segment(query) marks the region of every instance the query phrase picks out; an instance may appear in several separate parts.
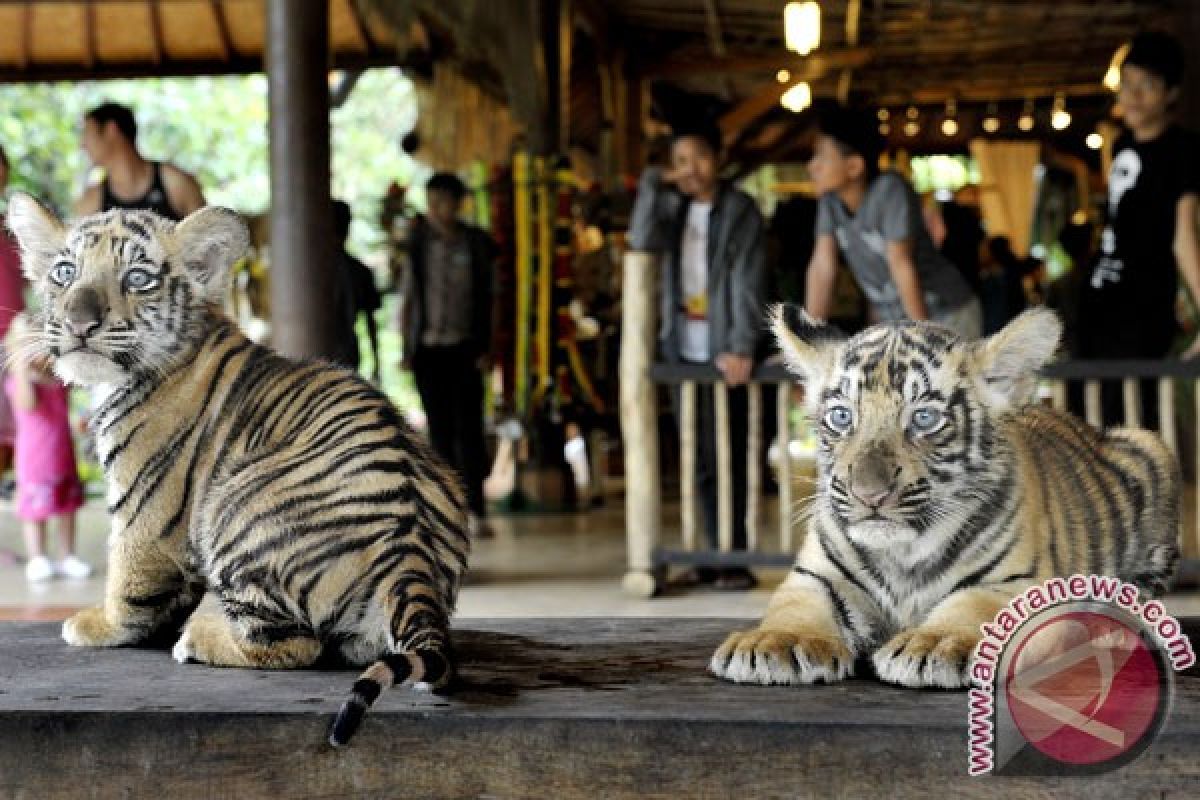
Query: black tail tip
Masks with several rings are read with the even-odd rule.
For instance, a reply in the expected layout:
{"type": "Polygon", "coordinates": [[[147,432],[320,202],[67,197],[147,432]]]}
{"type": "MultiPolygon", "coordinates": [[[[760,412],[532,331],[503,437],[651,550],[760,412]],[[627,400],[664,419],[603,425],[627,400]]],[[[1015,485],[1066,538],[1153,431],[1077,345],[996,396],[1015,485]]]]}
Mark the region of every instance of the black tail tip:
{"type": "Polygon", "coordinates": [[[334,747],[341,747],[348,743],[360,726],[366,714],[367,707],[359,698],[355,697],[345,702],[335,718],[328,737],[329,744],[334,747]]]}

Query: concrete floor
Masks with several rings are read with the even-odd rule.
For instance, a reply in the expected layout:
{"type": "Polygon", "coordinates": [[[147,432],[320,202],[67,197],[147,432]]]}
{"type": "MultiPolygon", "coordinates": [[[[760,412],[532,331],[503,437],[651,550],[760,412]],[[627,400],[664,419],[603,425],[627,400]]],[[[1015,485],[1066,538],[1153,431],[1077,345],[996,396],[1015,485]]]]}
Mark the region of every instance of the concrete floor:
{"type": "MultiPolygon", "coordinates": [[[[760,617],[773,589],[785,573],[780,570],[759,570],[762,586],[754,591],[731,593],[708,590],[674,591],[650,600],[631,598],[620,589],[625,564],[623,503],[616,497],[604,508],[577,514],[531,514],[493,517],[496,538],[478,542],[471,557],[471,571],[460,598],[459,617],[760,617]]],[[[75,609],[99,602],[103,589],[103,574],[84,581],[59,580],[33,585],[26,582],[21,561],[22,546],[17,522],[10,511],[0,507],[0,619],[62,619],[75,609]]],[[[107,521],[101,501],[92,500],[79,516],[81,557],[102,568],[107,521]]],[[[1200,592],[1169,596],[1166,604],[1173,614],[1200,615],[1200,592]]],[[[768,531],[775,515],[769,504],[767,513],[768,531]]],[[[667,518],[678,519],[678,509],[667,509],[667,518]]]]}

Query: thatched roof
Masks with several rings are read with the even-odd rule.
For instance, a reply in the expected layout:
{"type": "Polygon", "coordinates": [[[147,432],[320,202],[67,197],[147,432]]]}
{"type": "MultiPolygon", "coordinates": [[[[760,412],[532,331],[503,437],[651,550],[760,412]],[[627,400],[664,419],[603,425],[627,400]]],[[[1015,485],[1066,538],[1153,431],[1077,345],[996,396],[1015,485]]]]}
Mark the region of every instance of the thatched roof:
{"type": "MultiPolygon", "coordinates": [[[[51,0],[0,0],[0,82],[40,81],[176,75],[226,74],[262,71],[266,0],[89,0],[78,2],[51,0]]],[[[352,0],[330,0],[330,46],[336,67],[356,68],[394,64],[399,61],[390,29],[352,0]]]]}
{"type": "MultiPolygon", "coordinates": [[[[821,47],[806,58],[787,52],[783,41],[782,0],[573,0],[576,23],[571,93],[571,140],[594,148],[608,120],[598,68],[606,59],[626,74],[713,96],[738,146],[775,157],[774,143],[796,141],[795,126],[803,122],[779,107],[779,97],[787,86],[776,81],[777,71],[787,68],[791,81],[808,80],[817,98],[839,97],[902,114],[910,106],[918,107],[923,125],[917,137],[902,134],[903,118],[890,130],[893,142],[913,150],[965,148],[967,139],[979,133],[982,116],[993,104],[1005,122],[1005,135],[1022,136],[1012,126],[1026,101],[1035,103],[1039,135],[1072,139],[1066,143],[1079,150],[1095,122],[1108,114],[1112,97],[1100,83],[1114,50],[1134,33],[1145,28],[1176,28],[1185,4],[1177,0],[822,0],[821,47]],[[1046,122],[1054,94],[1062,92],[1076,121],[1065,135],[1049,131],[1046,122]],[[939,126],[948,99],[955,101],[960,127],[957,135],[944,137],[939,126]]],[[[528,33],[508,37],[524,46],[505,49],[501,20],[530,17],[545,0],[362,0],[398,25],[402,40],[407,23],[418,18],[445,40],[438,43],[437,61],[454,63],[486,88],[502,96],[513,66],[493,56],[496,50],[528,58],[536,43],[528,33]]],[[[532,65],[520,73],[533,78],[537,73],[532,65]]]]}

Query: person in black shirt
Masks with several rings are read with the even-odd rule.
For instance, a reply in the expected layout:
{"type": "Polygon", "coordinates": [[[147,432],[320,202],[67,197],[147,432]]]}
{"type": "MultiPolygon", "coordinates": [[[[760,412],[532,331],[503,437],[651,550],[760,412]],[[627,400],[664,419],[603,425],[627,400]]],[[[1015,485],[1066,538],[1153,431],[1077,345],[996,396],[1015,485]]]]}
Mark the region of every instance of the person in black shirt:
{"type": "Polygon", "coordinates": [[[334,360],[358,372],[361,362],[361,356],[356,325],[359,314],[365,315],[366,330],[373,360],[372,380],[378,385],[380,381],[380,366],[378,330],[374,314],[382,307],[381,295],[376,286],[374,275],[370,269],[347,251],[346,244],[352,219],[351,207],[343,200],[334,200],[334,227],[340,249],[338,260],[339,275],[336,285],[338,296],[338,335],[336,344],[337,350],[334,360]]]}
{"type": "MultiPolygon", "coordinates": [[[[1197,234],[1197,199],[1200,194],[1200,136],[1173,123],[1171,110],[1178,97],[1184,64],[1182,49],[1174,37],[1158,32],[1137,34],[1122,65],[1119,101],[1128,130],[1115,142],[1108,186],[1107,223],[1101,235],[1100,252],[1085,284],[1082,298],[1080,352],[1084,358],[1119,359],[1160,359],[1167,356],[1178,330],[1174,307],[1180,273],[1193,298],[1200,298],[1200,239],[1197,234]]],[[[1105,386],[1104,413],[1106,425],[1122,421],[1119,385],[1105,386]]],[[[1152,381],[1143,381],[1143,418],[1152,428],[1157,420],[1156,392],[1152,381]]],[[[1185,359],[1200,354],[1199,339],[1184,352],[1185,359]]]]}
{"type": "Polygon", "coordinates": [[[170,163],[146,160],[137,147],[138,126],[131,109],[108,101],[90,110],[84,115],[82,145],[94,165],[105,169],[103,182],[89,186],[76,203],[73,211],[77,217],[117,208],[148,210],[170,219],[180,220],[206,204],[201,188],[193,176],[170,163]]]}

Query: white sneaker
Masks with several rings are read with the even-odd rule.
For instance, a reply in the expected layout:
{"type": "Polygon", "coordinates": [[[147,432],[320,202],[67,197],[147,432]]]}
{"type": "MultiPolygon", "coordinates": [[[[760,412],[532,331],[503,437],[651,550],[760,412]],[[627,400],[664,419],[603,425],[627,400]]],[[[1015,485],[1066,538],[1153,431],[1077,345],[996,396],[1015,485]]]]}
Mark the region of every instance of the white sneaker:
{"type": "Polygon", "coordinates": [[[68,578],[81,579],[87,578],[92,574],[93,570],[91,565],[74,555],[69,555],[55,566],[57,573],[68,578]]]}
{"type": "Polygon", "coordinates": [[[54,568],[49,559],[44,556],[38,556],[30,558],[25,567],[26,578],[29,582],[38,583],[46,581],[50,579],[54,576],[55,572],[54,568]]]}

